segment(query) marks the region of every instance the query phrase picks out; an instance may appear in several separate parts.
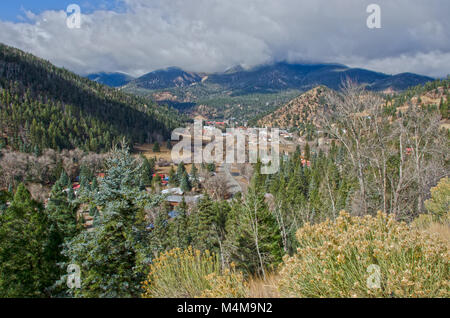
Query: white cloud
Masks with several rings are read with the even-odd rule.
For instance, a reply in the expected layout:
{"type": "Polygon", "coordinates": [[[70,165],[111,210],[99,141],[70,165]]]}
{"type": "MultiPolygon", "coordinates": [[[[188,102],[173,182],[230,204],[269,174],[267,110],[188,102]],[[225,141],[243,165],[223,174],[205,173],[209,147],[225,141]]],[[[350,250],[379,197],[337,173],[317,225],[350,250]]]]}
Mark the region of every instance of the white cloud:
{"type": "Polygon", "coordinates": [[[277,60],[337,62],[389,73],[412,72],[433,76],[446,76],[450,71],[450,23],[448,17],[450,10],[450,0],[423,1],[419,0],[376,0],[381,7],[382,29],[368,29],[366,25],[368,0],[210,0],[123,0],[126,10],[118,12],[110,11],[95,11],[82,17],[81,29],[66,28],[64,7],[59,11],[46,11],[39,15],[28,12],[28,23],[0,22],[0,42],[23,49],[79,73],[87,73],[101,71],[121,71],[136,75],[167,66],[177,66],[194,71],[220,71],[237,64],[253,65],[277,60]]]}

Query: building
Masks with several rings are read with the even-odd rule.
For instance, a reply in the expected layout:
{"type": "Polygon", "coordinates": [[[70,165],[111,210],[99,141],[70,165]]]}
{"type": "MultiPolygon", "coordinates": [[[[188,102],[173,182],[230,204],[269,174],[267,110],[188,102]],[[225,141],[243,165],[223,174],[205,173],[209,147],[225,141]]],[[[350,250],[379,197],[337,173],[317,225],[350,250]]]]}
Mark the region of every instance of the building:
{"type": "Polygon", "coordinates": [[[184,197],[186,204],[197,204],[203,196],[203,195],[199,194],[201,195],[190,196],[174,195],[169,195],[166,199],[166,200],[171,206],[175,207],[179,205],[180,205],[184,197]]]}

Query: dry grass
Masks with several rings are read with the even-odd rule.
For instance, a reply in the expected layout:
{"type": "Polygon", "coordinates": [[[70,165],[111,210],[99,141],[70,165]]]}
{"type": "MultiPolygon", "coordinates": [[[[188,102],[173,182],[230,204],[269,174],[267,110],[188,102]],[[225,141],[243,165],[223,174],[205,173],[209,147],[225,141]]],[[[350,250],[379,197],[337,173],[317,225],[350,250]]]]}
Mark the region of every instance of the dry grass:
{"type": "Polygon", "coordinates": [[[279,279],[278,275],[273,274],[267,276],[265,280],[259,277],[254,277],[250,279],[248,283],[249,287],[249,293],[248,298],[279,298],[280,296],[278,291],[277,286],[279,279]]]}
{"type": "MultiPolygon", "coordinates": [[[[153,149],[153,144],[144,144],[140,145],[136,145],[135,148],[138,154],[142,154],[148,158],[148,159],[156,157],[157,161],[161,159],[165,160],[169,162],[172,162],[171,150],[167,149],[166,145],[160,145],[160,152],[153,152],[152,147],[153,149]]],[[[171,167],[172,166],[162,167],[156,166],[156,172],[162,174],[169,174],[171,167]]],[[[185,164],[185,167],[189,173],[190,172],[193,164],[185,164]]],[[[173,164],[175,171],[177,166],[173,164]]],[[[198,164],[196,168],[199,168],[198,164]]]]}
{"type": "Polygon", "coordinates": [[[160,145],[160,152],[153,152],[152,147],[153,149],[153,144],[142,144],[144,145],[139,145],[135,146],[136,151],[143,154],[148,158],[152,158],[156,157],[158,159],[163,159],[168,161],[172,161],[171,154],[171,150],[167,149],[166,145],[160,145]]]}
{"type": "Polygon", "coordinates": [[[450,249],[450,224],[443,224],[432,222],[426,230],[427,232],[436,234],[443,240],[447,242],[447,245],[450,249]]]}
{"type": "Polygon", "coordinates": [[[431,216],[427,214],[424,214],[414,221],[412,225],[413,227],[430,234],[434,234],[438,236],[442,240],[447,243],[447,247],[450,248],[450,222],[447,220],[441,223],[433,221],[431,216]]]}

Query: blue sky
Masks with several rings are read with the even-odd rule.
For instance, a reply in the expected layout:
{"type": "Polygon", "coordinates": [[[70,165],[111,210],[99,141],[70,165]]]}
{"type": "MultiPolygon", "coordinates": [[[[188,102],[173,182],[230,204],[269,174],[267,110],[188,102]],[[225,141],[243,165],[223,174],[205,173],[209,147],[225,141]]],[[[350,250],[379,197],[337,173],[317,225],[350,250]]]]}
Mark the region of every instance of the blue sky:
{"type": "Polygon", "coordinates": [[[121,1],[115,0],[61,0],[18,0],[9,1],[4,0],[0,2],[0,20],[14,22],[21,22],[26,21],[25,15],[25,11],[30,11],[36,14],[39,14],[46,10],[65,11],[68,5],[74,3],[78,4],[81,8],[82,12],[86,13],[90,13],[96,10],[102,9],[119,11],[118,10],[122,9],[121,1]]]}

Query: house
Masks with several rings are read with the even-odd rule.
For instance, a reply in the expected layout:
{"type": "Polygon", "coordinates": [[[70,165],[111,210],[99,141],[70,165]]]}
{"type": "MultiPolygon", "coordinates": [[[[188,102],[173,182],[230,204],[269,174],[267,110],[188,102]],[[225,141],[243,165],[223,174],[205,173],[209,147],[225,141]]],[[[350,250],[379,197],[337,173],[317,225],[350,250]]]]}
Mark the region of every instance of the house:
{"type": "Polygon", "coordinates": [[[177,206],[182,202],[183,196],[179,195],[169,195],[166,199],[167,203],[168,201],[171,206],[177,206]]]}
{"type": "Polygon", "coordinates": [[[171,195],[166,198],[166,201],[172,206],[178,206],[183,201],[183,197],[186,203],[187,204],[197,204],[203,196],[203,195],[199,194],[201,195],[189,196],[175,195],[171,195]]]}
{"type": "Polygon", "coordinates": [[[161,192],[164,195],[182,195],[184,194],[183,190],[180,189],[182,188],[177,187],[179,188],[174,188],[166,189],[161,192]]]}

